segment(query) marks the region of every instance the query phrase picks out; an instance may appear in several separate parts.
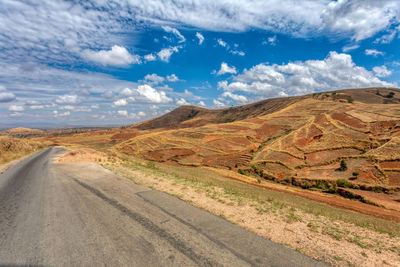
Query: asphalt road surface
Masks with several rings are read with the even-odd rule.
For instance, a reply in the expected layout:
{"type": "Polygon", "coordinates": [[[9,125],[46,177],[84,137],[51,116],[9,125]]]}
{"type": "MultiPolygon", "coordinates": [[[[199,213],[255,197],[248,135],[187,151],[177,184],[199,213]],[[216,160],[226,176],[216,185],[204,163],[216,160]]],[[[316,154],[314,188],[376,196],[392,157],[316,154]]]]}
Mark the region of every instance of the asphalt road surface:
{"type": "Polygon", "coordinates": [[[322,264],[304,255],[262,238],[219,217],[192,206],[172,196],[136,184],[124,178],[119,177],[93,163],[81,163],[53,164],[53,158],[66,151],[60,148],[49,148],[31,156],[0,174],[0,265],[34,266],[322,266],[322,264]]]}

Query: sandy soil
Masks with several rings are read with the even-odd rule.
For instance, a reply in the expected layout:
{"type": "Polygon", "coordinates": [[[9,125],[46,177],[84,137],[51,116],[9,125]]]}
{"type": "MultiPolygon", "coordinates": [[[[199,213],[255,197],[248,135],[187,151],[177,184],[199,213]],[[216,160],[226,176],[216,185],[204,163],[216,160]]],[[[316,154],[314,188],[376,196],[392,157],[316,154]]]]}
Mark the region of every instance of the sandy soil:
{"type": "Polygon", "coordinates": [[[78,162],[105,162],[108,160],[108,156],[104,153],[92,149],[86,148],[82,148],[84,149],[75,150],[59,156],[59,157],[55,158],[54,162],[57,163],[78,162]]]}

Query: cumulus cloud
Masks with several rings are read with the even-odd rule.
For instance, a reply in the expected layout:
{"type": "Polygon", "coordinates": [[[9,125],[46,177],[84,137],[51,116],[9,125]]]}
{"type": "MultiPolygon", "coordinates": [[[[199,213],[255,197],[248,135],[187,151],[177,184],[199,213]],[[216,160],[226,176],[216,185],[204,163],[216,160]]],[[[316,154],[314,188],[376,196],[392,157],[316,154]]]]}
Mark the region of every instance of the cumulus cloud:
{"type": "Polygon", "coordinates": [[[213,99],[213,103],[215,107],[220,108],[227,106],[223,103],[224,102],[218,101],[220,100],[213,99]]]}
{"type": "Polygon", "coordinates": [[[114,97],[114,93],[112,91],[108,90],[104,92],[103,91],[102,96],[107,99],[112,99],[114,97]]]}
{"type": "Polygon", "coordinates": [[[217,73],[217,75],[222,75],[228,73],[232,74],[236,74],[237,72],[236,68],[234,66],[232,67],[228,66],[228,64],[224,62],[221,63],[221,67],[220,69],[217,73]]]}
{"type": "Polygon", "coordinates": [[[153,84],[158,84],[163,82],[164,81],[164,77],[159,76],[156,74],[147,74],[144,78],[144,80],[153,84]]]}
{"type": "MultiPolygon", "coordinates": [[[[140,31],[133,25],[173,25],[192,26],[196,28],[215,31],[229,31],[242,32],[251,29],[259,29],[299,37],[330,35],[334,38],[341,37],[360,40],[370,37],[378,32],[388,30],[387,34],[393,38],[397,31],[390,26],[400,24],[400,2],[396,0],[343,0],[339,1],[323,0],[318,1],[312,0],[297,1],[290,0],[252,1],[245,0],[227,1],[204,0],[200,1],[172,0],[152,0],[150,5],[148,0],[124,1],[111,0],[107,1],[76,1],[72,3],[67,1],[39,1],[21,1],[17,4],[13,1],[2,1],[1,17],[8,23],[0,23],[0,42],[4,50],[0,56],[1,60],[26,62],[26,58],[35,58],[39,61],[49,61],[62,63],[74,61],[86,50],[92,52],[121,43],[121,33],[140,31]]],[[[125,64],[133,60],[121,60],[125,64]]]]}
{"type": "Polygon", "coordinates": [[[221,96],[221,97],[228,98],[229,98],[237,102],[242,103],[242,104],[247,102],[248,100],[245,96],[231,93],[232,92],[224,92],[221,96]]]}
{"type": "Polygon", "coordinates": [[[114,45],[110,50],[102,50],[98,51],[86,50],[83,53],[83,57],[90,61],[100,64],[104,66],[124,66],[132,64],[140,64],[140,56],[130,54],[126,48],[118,45],[114,45]]]}
{"type": "Polygon", "coordinates": [[[196,33],[196,37],[198,38],[198,42],[200,42],[197,44],[201,45],[203,42],[205,38],[204,37],[201,33],[197,32],[196,33]]]}
{"type": "Polygon", "coordinates": [[[128,104],[126,99],[121,99],[117,100],[113,102],[114,106],[118,106],[116,107],[122,106],[126,106],[128,104]]]}
{"type": "Polygon", "coordinates": [[[368,38],[374,35],[378,32],[385,29],[395,21],[399,22],[400,16],[400,2],[387,0],[380,1],[372,0],[354,0],[352,1],[343,0],[339,1],[333,1],[329,3],[322,13],[321,17],[323,20],[325,26],[331,31],[351,35],[351,39],[358,41],[368,38]]]}
{"type": "Polygon", "coordinates": [[[80,98],[75,94],[73,95],[64,95],[58,96],[57,100],[56,98],[56,103],[59,104],[67,104],[74,105],[78,104],[82,102],[80,98]]]}
{"type": "Polygon", "coordinates": [[[185,105],[189,105],[191,104],[187,102],[184,98],[181,98],[177,100],[176,103],[176,104],[180,106],[185,105]]]}
{"type": "Polygon", "coordinates": [[[377,77],[386,77],[392,74],[392,71],[388,70],[386,66],[382,65],[384,66],[375,66],[373,69],[373,71],[377,77]]]}
{"type": "Polygon", "coordinates": [[[125,97],[129,97],[133,95],[134,93],[134,91],[132,89],[128,88],[124,88],[120,93],[121,96],[125,97]]]}
{"type": "Polygon", "coordinates": [[[375,49],[366,49],[365,52],[366,55],[370,55],[374,57],[376,57],[380,55],[384,55],[384,53],[375,49]]]}
{"type": "Polygon", "coordinates": [[[144,59],[147,61],[155,61],[157,59],[155,55],[151,54],[148,54],[144,56],[144,59]]]}
{"type": "Polygon", "coordinates": [[[203,102],[205,101],[199,101],[198,104],[199,106],[204,107],[207,105],[203,102]]]}
{"type": "Polygon", "coordinates": [[[166,78],[169,82],[175,82],[179,81],[179,78],[174,74],[170,74],[172,75],[167,75],[166,78]]]}
{"type": "Polygon", "coordinates": [[[172,99],[166,96],[166,93],[162,91],[158,91],[150,86],[148,85],[140,85],[137,90],[139,94],[145,97],[148,101],[156,103],[167,103],[172,101],[172,99]]]}
{"type": "Polygon", "coordinates": [[[0,103],[4,103],[13,101],[17,98],[16,97],[13,93],[7,91],[6,87],[2,85],[0,85],[0,103]]]}
{"type": "Polygon", "coordinates": [[[161,60],[165,62],[169,62],[169,60],[173,53],[175,53],[179,51],[177,46],[173,47],[165,48],[161,50],[157,53],[157,54],[160,59],[161,60]]]}
{"type": "Polygon", "coordinates": [[[22,106],[15,105],[11,105],[8,109],[10,111],[16,111],[16,112],[20,111],[24,111],[24,107],[22,106]]]}
{"type": "Polygon", "coordinates": [[[186,40],[184,36],[175,28],[168,26],[162,26],[162,29],[166,32],[174,34],[178,39],[179,41],[179,43],[185,42],[186,40]]]}
{"type": "Polygon", "coordinates": [[[124,116],[128,116],[128,112],[125,110],[119,110],[116,112],[120,115],[124,116]]]}
{"type": "MultiPolygon", "coordinates": [[[[297,95],[311,93],[317,91],[325,91],[337,89],[379,86],[394,86],[396,85],[380,80],[377,74],[355,64],[350,55],[342,53],[330,52],[328,56],[322,60],[312,60],[293,62],[281,65],[275,64],[271,65],[265,64],[260,64],[255,66],[250,69],[246,69],[240,74],[234,77],[234,81],[230,83],[226,81],[222,81],[218,83],[218,87],[228,92],[240,91],[268,97],[279,96],[283,94],[292,95],[297,95]]],[[[382,76],[386,72],[379,68],[378,70],[382,76]]]]}
{"type": "Polygon", "coordinates": [[[4,103],[13,101],[17,98],[16,97],[13,93],[9,92],[4,92],[0,91],[0,103],[4,103]]]}

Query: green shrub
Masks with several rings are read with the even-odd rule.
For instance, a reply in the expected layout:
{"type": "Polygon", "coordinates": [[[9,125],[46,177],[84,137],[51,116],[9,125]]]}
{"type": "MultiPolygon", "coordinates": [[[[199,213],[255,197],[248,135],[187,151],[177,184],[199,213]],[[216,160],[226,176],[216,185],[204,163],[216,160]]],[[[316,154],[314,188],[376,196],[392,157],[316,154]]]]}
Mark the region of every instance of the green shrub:
{"type": "Polygon", "coordinates": [[[338,179],[336,182],[337,186],[340,187],[348,188],[352,188],[352,184],[345,179],[338,179]]]}
{"type": "Polygon", "coordinates": [[[353,100],[355,99],[349,98],[347,99],[348,103],[353,103],[355,101],[353,100]]]}
{"type": "Polygon", "coordinates": [[[351,174],[355,177],[357,177],[359,174],[359,172],[357,171],[355,171],[351,174]]]}

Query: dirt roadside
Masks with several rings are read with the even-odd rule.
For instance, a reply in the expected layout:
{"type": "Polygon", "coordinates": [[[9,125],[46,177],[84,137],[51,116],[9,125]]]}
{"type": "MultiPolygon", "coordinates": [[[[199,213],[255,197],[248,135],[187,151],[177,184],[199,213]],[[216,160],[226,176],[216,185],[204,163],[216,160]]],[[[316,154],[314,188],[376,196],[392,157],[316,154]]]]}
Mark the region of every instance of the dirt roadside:
{"type": "MultiPolygon", "coordinates": [[[[260,201],[248,198],[224,188],[203,183],[193,182],[178,176],[163,174],[153,166],[124,166],[118,163],[102,162],[105,167],[117,174],[124,176],[136,183],[177,196],[181,199],[220,216],[261,236],[301,252],[316,259],[330,264],[334,266],[400,266],[400,237],[394,234],[375,231],[369,228],[321,215],[316,215],[291,206],[277,199],[272,197],[266,201],[260,201]]],[[[281,185],[277,185],[277,188],[268,188],[279,192],[281,185]]],[[[350,200],[346,200],[355,205],[364,204],[350,200]]],[[[91,161],[92,157],[88,157],[86,161],[91,161]]],[[[67,158],[72,158],[70,153],[67,158]]],[[[294,195],[302,195],[294,192],[294,195]]],[[[321,195],[316,192],[315,196],[321,195]]],[[[61,160],[66,163],[67,160],[61,160]]]]}

